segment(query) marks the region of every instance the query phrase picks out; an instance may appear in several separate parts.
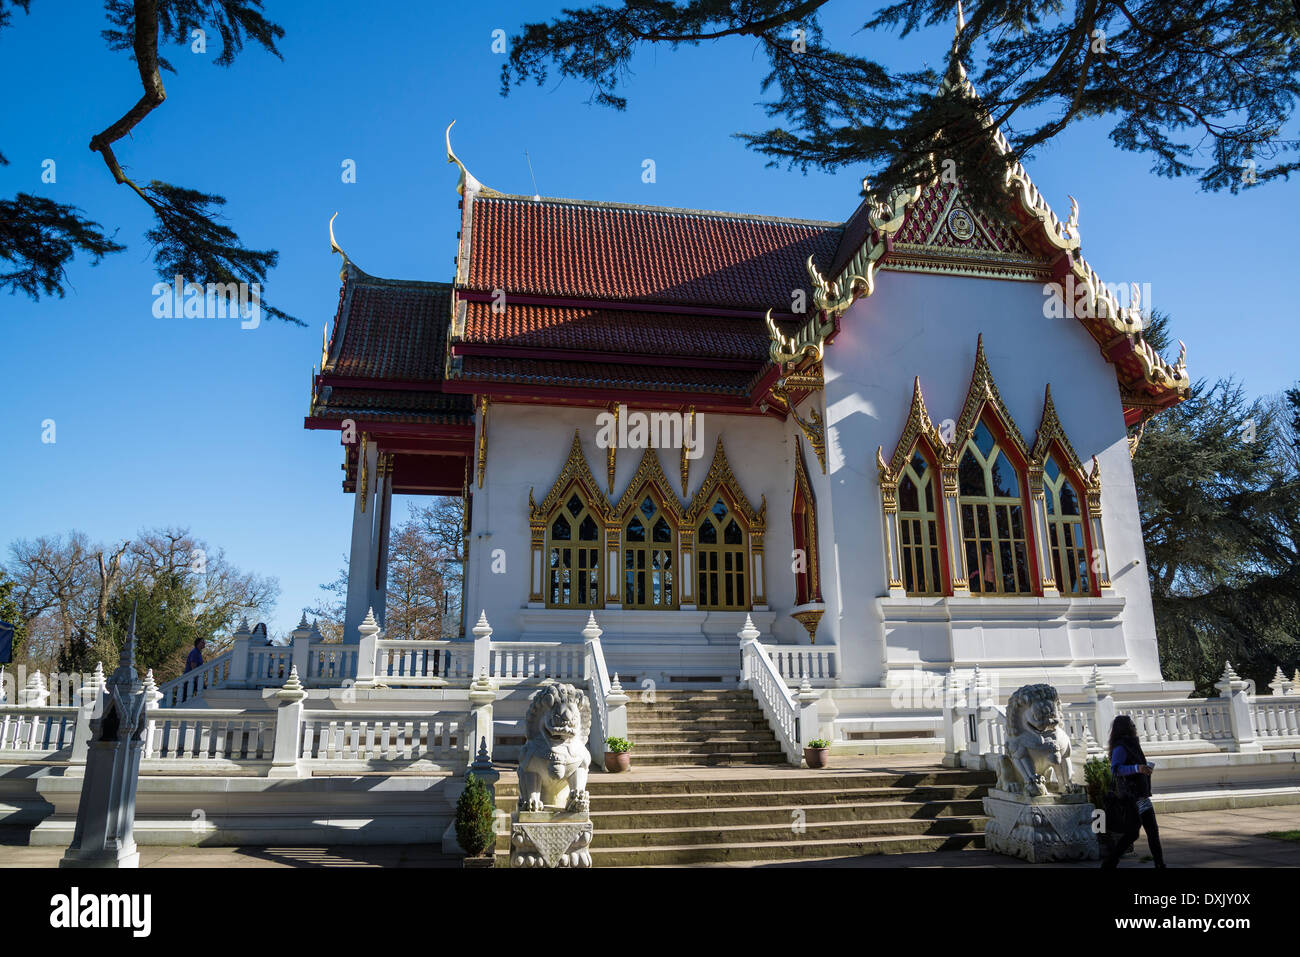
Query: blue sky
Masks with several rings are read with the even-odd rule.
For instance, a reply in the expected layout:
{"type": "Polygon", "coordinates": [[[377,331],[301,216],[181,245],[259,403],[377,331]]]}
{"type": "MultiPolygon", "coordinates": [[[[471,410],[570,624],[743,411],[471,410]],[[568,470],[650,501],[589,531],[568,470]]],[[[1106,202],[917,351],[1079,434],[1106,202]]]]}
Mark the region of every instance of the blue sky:
{"type": "MultiPolygon", "coordinates": [[[[491,52],[492,31],[543,18],[561,4],[440,3],[275,2],[267,12],[286,28],[282,62],[250,46],[228,70],[213,65],[218,40],[204,56],[179,47],[165,51],[179,73],[164,75],[169,100],[116,149],[129,173],[220,193],[246,245],[281,251],[263,296],[307,323],[306,328],[268,321],[251,331],[230,320],[155,319],[145,206],[113,180],[85,144],[140,96],[139,80],[129,59],[104,48],[101,4],[39,0],[0,35],[0,75],[19,87],[0,117],[0,196],[25,191],[80,205],[129,247],[96,267],[74,263],[68,297],[32,301],[0,295],[0,450],[0,549],[16,538],[80,529],[105,543],[159,525],[186,525],[241,567],[278,577],[282,591],[272,630],[288,630],[341,565],[350,535],[350,500],[339,489],[341,455],[333,435],[303,430],[311,371],[338,298],[338,259],[330,255],[325,224],[337,210],[337,238],[358,265],[377,276],[450,280],[457,227],[455,168],[446,164],[442,131],[455,118],[454,147],[480,181],[507,192],[533,193],[525,148],[543,195],[841,220],[855,208],[863,169],[823,175],[771,168],[728,134],[769,125],[757,104],[764,63],[750,40],[645,54],[637,61],[624,114],[589,105],[589,90],[569,80],[499,95],[500,55],[491,52]],[[645,158],[656,160],[657,182],[640,180],[645,158]],[[45,419],[56,420],[57,442],[40,441],[45,419]],[[341,163],[356,161],[356,183],[342,183],[341,163]],[[56,183],[40,181],[46,158],[56,161],[56,183]]],[[[1069,130],[1027,163],[1035,182],[1061,214],[1078,197],[1085,254],[1105,280],[1150,283],[1155,304],[1173,316],[1175,337],[1185,339],[1193,378],[1237,375],[1252,394],[1276,393],[1297,379],[1297,307],[1289,283],[1295,226],[1294,185],[1282,183],[1234,196],[1199,193],[1193,181],[1155,179],[1144,156],[1117,152],[1106,138],[1110,123],[1092,123],[1069,130]]],[[[858,33],[863,5],[841,0],[822,19],[828,35],[901,68],[941,62],[952,32],[939,27],[905,40],[858,33]]]]}

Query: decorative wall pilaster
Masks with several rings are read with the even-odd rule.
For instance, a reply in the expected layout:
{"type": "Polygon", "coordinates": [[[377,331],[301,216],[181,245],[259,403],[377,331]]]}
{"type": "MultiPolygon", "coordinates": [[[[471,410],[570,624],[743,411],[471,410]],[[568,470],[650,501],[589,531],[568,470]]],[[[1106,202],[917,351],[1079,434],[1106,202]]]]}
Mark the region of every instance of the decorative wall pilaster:
{"type": "Polygon", "coordinates": [[[1043,482],[1043,465],[1031,462],[1027,470],[1031,509],[1031,522],[1033,539],[1035,543],[1034,560],[1037,566],[1036,574],[1044,597],[1060,597],[1060,592],[1054,574],[1051,558],[1050,535],[1043,482]]]}

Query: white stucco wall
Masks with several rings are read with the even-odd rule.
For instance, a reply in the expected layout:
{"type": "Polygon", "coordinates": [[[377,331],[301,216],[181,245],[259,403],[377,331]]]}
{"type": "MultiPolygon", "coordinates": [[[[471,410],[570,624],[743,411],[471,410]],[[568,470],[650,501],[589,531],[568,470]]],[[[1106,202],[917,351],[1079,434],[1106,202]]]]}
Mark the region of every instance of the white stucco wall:
{"type": "MultiPolygon", "coordinates": [[[[507,640],[520,637],[530,589],[529,488],[540,504],[565,465],[575,429],[579,430],[588,465],[603,491],[607,492],[606,449],[596,446],[599,408],[579,409],[554,406],[495,403],[490,407],[488,427],[488,462],[483,489],[474,488],[467,599],[471,627],[480,610],[485,610],[497,638],[507,640]],[[493,556],[504,557],[504,573],[492,573],[493,556]]],[[[689,494],[683,497],[680,486],[680,452],[676,449],[658,450],[659,464],[684,508],[705,480],[719,435],[740,486],[755,509],[767,498],[767,523],[764,537],[767,605],[775,614],[770,634],[765,628],[764,640],[808,641],[802,627],[785,615],[794,602],[794,583],[790,568],[793,535],[790,514],[793,479],[792,424],[754,416],[726,416],[700,413],[697,417],[704,454],[691,462],[689,494]]],[[[621,499],[641,460],[641,449],[619,449],[611,504],[621,499]]],[[[806,452],[810,471],[819,472],[815,457],[806,452]]]]}
{"type": "MultiPolygon", "coordinates": [[[[879,684],[883,671],[883,622],[876,600],[888,593],[880,496],[874,455],[879,445],[889,459],[905,423],[917,374],[934,423],[959,417],[974,366],[978,334],[983,333],[986,355],[1000,392],[1028,445],[1032,446],[1041,417],[1045,386],[1050,383],[1059,417],[1078,455],[1086,464],[1095,453],[1101,466],[1103,522],[1114,595],[1123,597],[1122,625],[1131,669],[1143,680],[1160,679],[1145,559],[1116,375],[1086,331],[1074,318],[1045,319],[1041,284],[885,271],[878,277],[874,295],[855,304],[843,318],[841,332],[825,352],[830,504],[834,517],[836,561],[827,566],[838,578],[822,582],[829,606],[823,627],[839,644],[848,684],[879,684]]],[[[1021,632],[1000,636],[1006,643],[1038,640],[1021,632]]]]}

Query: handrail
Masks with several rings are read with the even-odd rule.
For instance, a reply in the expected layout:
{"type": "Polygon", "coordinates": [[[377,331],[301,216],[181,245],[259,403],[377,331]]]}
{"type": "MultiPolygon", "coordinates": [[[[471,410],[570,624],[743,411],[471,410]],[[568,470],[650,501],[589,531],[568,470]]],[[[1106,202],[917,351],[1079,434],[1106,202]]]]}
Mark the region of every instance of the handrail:
{"type": "Polygon", "coordinates": [[[201,695],[204,690],[221,687],[228,682],[235,649],[230,648],[196,668],[164,683],[158,689],[162,696],[159,700],[163,707],[177,707],[201,695]]]}
{"type": "Polygon", "coordinates": [[[757,638],[746,640],[742,646],[742,682],[753,692],[788,760],[797,767],[802,761],[799,727],[800,708],[783,678],[757,638]]]}
{"type": "Polygon", "coordinates": [[[603,765],[609,728],[608,696],[613,692],[600,638],[601,631],[595,624],[593,612],[584,631],[585,647],[583,669],[583,677],[586,681],[592,706],[592,721],[588,747],[597,766],[603,765]]]}

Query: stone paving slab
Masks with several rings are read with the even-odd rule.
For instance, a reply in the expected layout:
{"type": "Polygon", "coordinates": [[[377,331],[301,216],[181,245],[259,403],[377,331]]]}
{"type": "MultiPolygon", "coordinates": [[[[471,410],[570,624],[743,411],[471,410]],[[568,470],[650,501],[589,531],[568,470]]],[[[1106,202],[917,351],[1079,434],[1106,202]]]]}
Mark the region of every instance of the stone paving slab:
{"type": "MultiPolygon", "coordinates": [[[[1300,830],[1300,807],[1286,807],[1165,814],[1158,819],[1167,861],[1171,867],[1210,868],[1259,867],[1300,867],[1300,842],[1263,838],[1264,832],[1300,830]]],[[[141,847],[141,868],[382,867],[460,868],[460,858],[442,854],[439,844],[302,847],[141,847]]],[[[711,865],[706,866],[883,868],[1097,867],[1097,862],[1034,865],[987,851],[902,854],[774,864],[761,862],[711,865]]],[[[0,867],[56,867],[64,850],[58,847],[0,846],[0,867]]],[[[1122,868],[1150,868],[1144,836],[1138,837],[1136,852],[1123,858],[1122,868]]]]}

